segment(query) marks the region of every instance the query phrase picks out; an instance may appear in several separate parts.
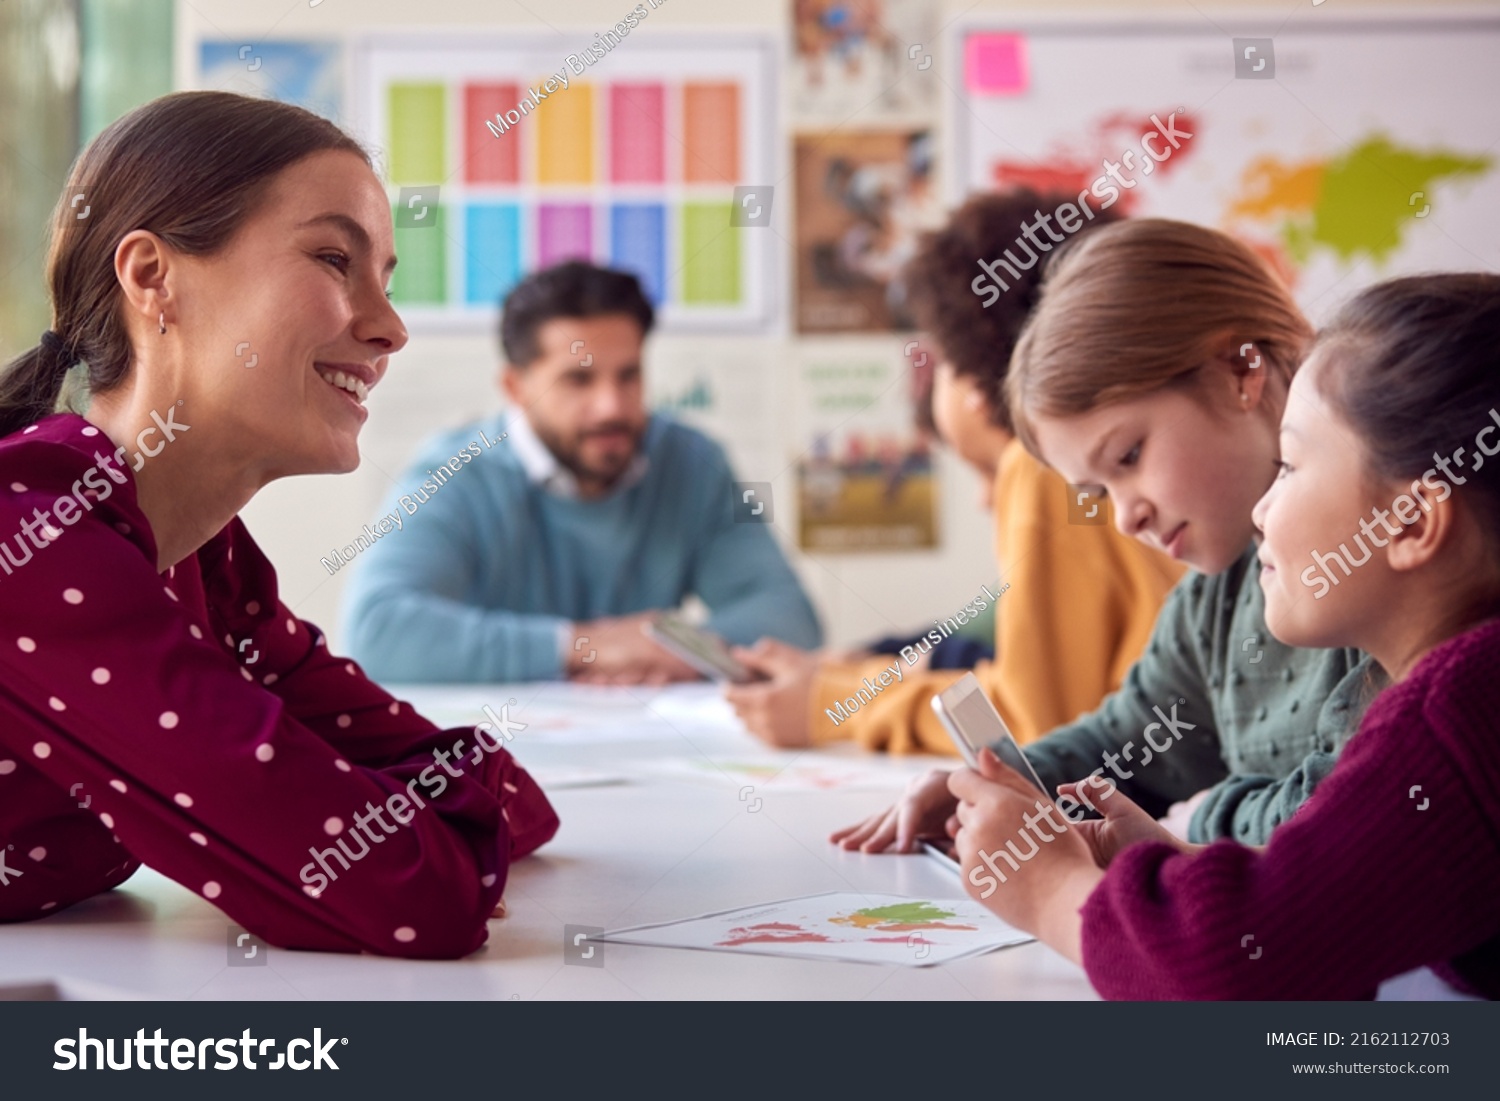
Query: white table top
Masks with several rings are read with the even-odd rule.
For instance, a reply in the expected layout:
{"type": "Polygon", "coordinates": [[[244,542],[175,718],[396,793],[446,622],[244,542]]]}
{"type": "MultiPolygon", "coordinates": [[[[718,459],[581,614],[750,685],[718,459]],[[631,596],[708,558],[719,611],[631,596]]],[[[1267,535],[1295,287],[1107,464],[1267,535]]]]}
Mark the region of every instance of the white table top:
{"type": "Polygon", "coordinates": [[[931,765],[932,759],[886,759],[851,748],[793,755],[771,753],[742,731],[708,685],[656,689],[600,689],[554,684],[475,687],[412,687],[395,691],[442,726],[478,722],[483,702],[496,708],[515,698],[509,715],[529,724],[510,745],[519,760],[537,774],[563,821],[559,835],[538,854],[514,866],[506,889],[507,919],[491,921],[489,944],[461,962],[428,962],[268,949],[265,966],[228,966],[229,919],[203,899],[146,868],[118,889],[41,921],[0,927],[0,986],[52,980],[66,997],[174,999],[811,999],[1094,999],[1081,969],[1034,942],[938,967],[882,966],[605,943],[603,967],[567,966],[562,959],[565,924],[613,929],[830,891],[961,898],[960,881],[924,857],[848,854],[827,843],[827,834],[889,803],[908,774],[931,765]],[[626,783],[587,787],[550,787],[578,768],[631,777],[626,783]],[[741,766],[794,766],[773,778],[738,771],[741,766]],[[830,771],[844,773],[840,787],[814,790],[830,771]]]}

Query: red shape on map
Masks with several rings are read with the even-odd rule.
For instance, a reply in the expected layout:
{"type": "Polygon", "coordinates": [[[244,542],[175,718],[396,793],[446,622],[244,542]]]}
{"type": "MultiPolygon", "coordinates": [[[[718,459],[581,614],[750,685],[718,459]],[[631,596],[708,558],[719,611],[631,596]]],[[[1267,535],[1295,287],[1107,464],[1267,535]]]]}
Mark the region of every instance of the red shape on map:
{"type": "Polygon", "coordinates": [[[769,922],[749,926],[732,928],[729,932],[730,940],[717,942],[717,946],[735,946],[760,943],[812,943],[816,942],[833,943],[834,939],[819,933],[807,930],[795,924],[775,922],[769,922]]]}
{"type": "MultiPolygon", "coordinates": [[[[1191,138],[1182,137],[1175,149],[1164,136],[1152,141],[1160,153],[1170,149],[1170,156],[1159,162],[1147,156],[1140,143],[1143,136],[1159,129],[1148,114],[1144,119],[1122,111],[1101,118],[1084,141],[1058,145],[1040,160],[995,160],[990,177],[998,192],[1027,186],[1043,194],[1061,194],[1076,202],[1076,196],[1091,189],[1097,179],[1116,188],[1120,197],[1110,205],[1124,215],[1130,215],[1137,204],[1141,183],[1149,184],[1153,175],[1167,175],[1189,158],[1195,147],[1191,138]],[[1125,178],[1136,181],[1137,187],[1123,188],[1105,173],[1104,161],[1114,162],[1125,178]],[[1134,153],[1133,166],[1123,165],[1125,151],[1134,153]],[[1149,174],[1142,170],[1143,160],[1153,166],[1149,174]]],[[[1186,112],[1167,110],[1156,113],[1163,123],[1180,134],[1196,135],[1200,123],[1186,112]]],[[[1100,197],[1091,194],[1086,201],[1097,210],[1100,206],[1100,197]]]]}

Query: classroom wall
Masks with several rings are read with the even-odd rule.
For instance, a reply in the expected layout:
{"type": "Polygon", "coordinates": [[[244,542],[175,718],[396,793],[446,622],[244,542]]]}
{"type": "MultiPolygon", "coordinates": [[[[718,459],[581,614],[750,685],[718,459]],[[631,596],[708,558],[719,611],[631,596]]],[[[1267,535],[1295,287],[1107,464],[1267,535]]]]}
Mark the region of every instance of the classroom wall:
{"type": "MultiPolygon", "coordinates": [[[[490,412],[501,405],[495,384],[499,356],[494,335],[439,335],[416,333],[371,399],[360,470],[351,476],[294,478],[270,486],[246,509],[245,520],[279,569],[283,599],[299,614],[333,631],[347,571],[330,577],[318,559],[353,540],[422,438],[435,431],[490,412]]],[[[791,467],[799,442],[786,424],[777,423],[773,438],[732,452],[741,481],[772,481],[776,493],[778,534],[823,616],[830,643],[842,645],[949,615],[995,577],[989,518],[976,509],[976,479],[945,452],[938,457],[941,547],[929,552],[806,555],[795,548],[791,467]]],[[[366,0],[288,7],[285,0],[194,0],[177,6],[176,54],[179,85],[193,69],[193,52],[200,36],[262,38],[318,37],[357,29],[512,25],[532,32],[562,25],[597,28],[613,24],[632,4],[624,0],[570,0],[565,4],[497,4],[490,0],[452,0],[416,5],[400,0],[366,0]]],[[[775,336],[655,336],[648,349],[647,370],[655,363],[730,356],[763,375],[766,398],[774,409],[786,409],[796,348],[811,342],[792,339],[783,310],[775,336]]],[[[652,13],[648,32],[735,26],[772,31],[785,40],[791,0],[670,0],[652,13]]],[[[1188,5],[1170,0],[1098,1],[1071,5],[1068,10],[1116,17],[1135,12],[1187,13],[1252,12],[1278,18],[1297,6],[1290,0],[1259,0],[1231,5],[1188,5]]],[[[941,22],[1002,11],[1039,10],[985,0],[942,3],[941,22]]],[[[1391,11],[1401,6],[1376,0],[1341,0],[1339,8],[1391,11]]],[[[781,153],[783,173],[790,167],[789,136],[781,153]]],[[[943,65],[943,40],[927,47],[943,65]]],[[[899,348],[905,336],[878,337],[899,348]]]]}

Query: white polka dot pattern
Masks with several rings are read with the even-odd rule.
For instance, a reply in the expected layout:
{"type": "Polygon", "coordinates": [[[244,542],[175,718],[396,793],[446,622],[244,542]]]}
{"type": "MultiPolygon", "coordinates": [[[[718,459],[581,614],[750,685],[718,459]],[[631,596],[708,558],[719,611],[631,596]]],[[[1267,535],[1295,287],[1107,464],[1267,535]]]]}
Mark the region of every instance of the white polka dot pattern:
{"type": "MultiPolygon", "coordinates": [[[[434,761],[432,747],[474,737],[463,727],[436,739],[432,725],[368,680],[356,661],[329,653],[327,637],[277,602],[274,572],[237,517],[195,552],[158,573],[150,533],[129,472],[106,478],[77,492],[84,506],[71,524],[43,517],[31,530],[57,543],[28,563],[20,583],[6,582],[0,656],[15,672],[8,703],[0,702],[0,799],[26,899],[14,912],[18,919],[41,917],[115,886],[144,863],[228,909],[264,937],[296,939],[336,878],[307,857],[309,848],[359,851],[365,803],[384,787],[394,796],[434,761]],[[73,834],[53,826],[58,808],[90,803],[61,817],[98,822],[73,834]]],[[[464,884],[445,881],[454,869],[483,861],[481,880],[490,893],[505,876],[500,817],[487,827],[458,810],[478,798],[498,800],[514,844],[536,845],[556,828],[550,807],[506,753],[497,752],[479,769],[458,757],[459,776],[439,769],[452,793],[435,799],[432,786],[416,783],[397,843],[417,860],[364,859],[358,874],[337,877],[340,914],[363,913],[364,922],[315,918],[343,948],[385,954],[460,957],[484,942],[489,909],[473,914],[454,904],[464,884]],[[425,859],[428,852],[466,854],[462,861],[425,859]]],[[[66,494],[113,444],[80,417],[66,413],[48,417],[0,443],[0,531],[13,530],[37,503],[66,494]]]]}

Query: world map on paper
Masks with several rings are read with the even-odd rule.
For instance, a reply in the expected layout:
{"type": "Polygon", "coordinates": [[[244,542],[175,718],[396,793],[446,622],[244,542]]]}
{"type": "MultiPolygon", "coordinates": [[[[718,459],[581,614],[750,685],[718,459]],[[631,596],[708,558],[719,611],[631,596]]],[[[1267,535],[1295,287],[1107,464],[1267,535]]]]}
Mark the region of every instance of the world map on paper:
{"type": "MultiPolygon", "coordinates": [[[[922,936],[922,932],[942,929],[974,932],[977,925],[947,920],[957,918],[956,911],[925,901],[914,901],[887,906],[866,908],[827,918],[829,924],[849,927],[850,931],[886,934],[859,936],[862,941],[916,944],[932,943],[922,936]]],[[[795,923],[773,921],[733,928],[729,932],[729,939],[719,942],[722,947],[733,947],[755,943],[834,942],[845,938],[827,934],[795,923]]]]}
{"type": "MultiPolygon", "coordinates": [[[[1030,936],[1007,925],[972,898],[930,899],[848,892],[833,892],[608,932],[599,939],[627,944],[712,950],[720,952],[915,966],[940,964],[1032,940],[1030,936]]],[[[925,866],[925,858],[914,858],[913,872],[925,866]]]]}

